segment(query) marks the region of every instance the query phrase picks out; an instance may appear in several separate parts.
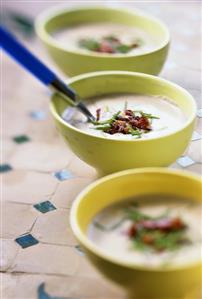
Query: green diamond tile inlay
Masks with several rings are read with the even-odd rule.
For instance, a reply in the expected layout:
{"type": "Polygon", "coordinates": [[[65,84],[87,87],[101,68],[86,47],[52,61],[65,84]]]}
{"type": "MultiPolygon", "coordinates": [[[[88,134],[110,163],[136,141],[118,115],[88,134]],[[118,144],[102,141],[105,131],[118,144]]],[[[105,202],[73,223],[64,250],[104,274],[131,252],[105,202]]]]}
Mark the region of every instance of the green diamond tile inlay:
{"type": "Polygon", "coordinates": [[[30,138],[26,135],[20,135],[13,137],[13,141],[19,144],[24,143],[30,141],[30,138]]]}
{"type": "Polygon", "coordinates": [[[15,239],[15,240],[23,249],[37,244],[40,242],[30,234],[26,234],[26,235],[21,236],[15,239]]]}
{"type": "Polygon", "coordinates": [[[2,173],[7,172],[12,170],[12,167],[8,164],[1,164],[0,167],[0,173],[2,173]]]}
{"type": "Polygon", "coordinates": [[[42,213],[46,213],[50,211],[54,210],[57,208],[49,201],[45,201],[38,204],[35,204],[34,207],[36,209],[42,213]]]}

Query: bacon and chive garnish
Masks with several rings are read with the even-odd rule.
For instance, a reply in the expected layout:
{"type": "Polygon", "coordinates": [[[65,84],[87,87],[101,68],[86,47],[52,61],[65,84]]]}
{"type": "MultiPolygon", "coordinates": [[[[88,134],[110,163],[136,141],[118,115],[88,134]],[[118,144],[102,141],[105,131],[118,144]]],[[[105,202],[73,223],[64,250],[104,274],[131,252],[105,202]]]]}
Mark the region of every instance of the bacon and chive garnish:
{"type": "Polygon", "coordinates": [[[187,225],[185,223],[180,217],[172,217],[165,214],[158,217],[152,217],[148,215],[144,214],[136,208],[134,208],[128,211],[128,217],[132,222],[126,234],[133,243],[135,247],[140,250],[151,249],[158,252],[173,250],[177,249],[184,244],[189,243],[189,241],[186,236],[187,225]]]}
{"type": "Polygon", "coordinates": [[[169,210],[162,214],[156,217],[151,216],[143,213],[139,210],[137,205],[134,205],[125,210],[125,216],[119,221],[110,227],[106,227],[96,222],[94,224],[97,228],[107,232],[117,229],[125,220],[130,220],[131,223],[127,230],[123,232],[130,240],[134,246],[133,248],[140,251],[151,250],[157,253],[175,250],[186,244],[189,244],[190,242],[186,235],[187,225],[182,219],[181,217],[173,217],[169,216],[169,210]]]}
{"type": "Polygon", "coordinates": [[[129,134],[138,138],[140,138],[143,133],[146,133],[152,130],[152,125],[151,127],[152,119],[159,119],[159,117],[138,110],[136,111],[128,109],[125,109],[123,112],[119,111],[114,114],[113,114],[111,118],[103,121],[100,120],[101,116],[101,110],[100,108],[96,110],[96,121],[93,122],[94,126],[95,124],[95,129],[100,130],[111,135],[118,133],[125,134],[129,134]]]}
{"type": "Polygon", "coordinates": [[[78,43],[81,48],[84,48],[91,51],[103,53],[108,53],[112,54],[116,53],[120,53],[124,54],[129,52],[133,49],[138,47],[143,43],[138,39],[134,42],[130,44],[126,44],[122,42],[121,41],[120,39],[115,36],[111,35],[98,39],[90,38],[84,38],[80,39],[78,43]]]}

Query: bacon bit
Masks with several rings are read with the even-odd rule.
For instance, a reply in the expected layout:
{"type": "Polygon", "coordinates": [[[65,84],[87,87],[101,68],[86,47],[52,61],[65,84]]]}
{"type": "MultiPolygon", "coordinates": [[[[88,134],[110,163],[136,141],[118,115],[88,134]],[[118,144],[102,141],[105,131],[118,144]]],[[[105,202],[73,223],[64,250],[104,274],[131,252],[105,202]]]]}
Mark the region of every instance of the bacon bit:
{"type": "Polygon", "coordinates": [[[135,237],[136,233],[137,233],[137,229],[135,224],[132,224],[129,228],[127,232],[127,236],[131,238],[134,237],[135,237]]]}
{"type": "Polygon", "coordinates": [[[124,121],[120,120],[116,120],[111,126],[111,128],[106,131],[107,133],[111,134],[120,133],[127,134],[129,133],[129,129],[127,123],[124,121]]]}
{"type": "Polygon", "coordinates": [[[164,218],[166,219],[154,220],[146,220],[141,222],[140,225],[144,228],[150,230],[154,230],[158,229],[163,231],[178,230],[184,229],[186,227],[182,220],[179,218],[170,219],[164,218]]]}
{"type": "Polygon", "coordinates": [[[173,219],[172,222],[172,229],[177,230],[186,228],[186,226],[184,222],[178,217],[177,217],[173,219]]]}
{"type": "Polygon", "coordinates": [[[125,115],[130,116],[134,116],[134,114],[132,110],[127,109],[127,110],[124,111],[125,115]]]}
{"type": "Polygon", "coordinates": [[[113,48],[108,41],[102,41],[98,50],[99,52],[104,53],[113,53],[115,52],[113,48]]]}
{"type": "Polygon", "coordinates": [[[139,226],[149,230],[153,230],[157,228],[157,222],[153,220],[145,220],[139,223],[141,224],[139,226]]]}
{"type": "Polygon", "coordinates": [[[141,117],[137,117],[133,120],[135,121],[131,120],[130,122],[133,127],[133,124],[131,123],[134,123],[135,127],[141,129],[146,130],[150,130],[151,128],[149,120],[146,117],[142,116],[141,117]]]}
{"type": "Polygon", "coordinates": [[[99,121],[100,120],[101,108],[98,108],[96,111],[96,121],[99,121]]]}
{"type": "Polygon", "coordinates": [[[119,115],[117,118],[117,120],[126,121],[128,121],[129,118],[119,115]]]}
{"type": "Polygon", "coordinates": [[[133,48],[139,47],[139,44],[137,42],[135,43],[134,43],[130,46],[133,48]]]}
{"type": "Polygon", "coordinates": [[[142,241],[146,244],[153,244],[154,240],[152,236],[146,234],[142,237],[142,241]]]}
{"type": "MultiPolygon", "coordinates": [[[[136,115],[136,112],[132,110],[128,109],[127,109],[114,116],[108,121],[110,121],[108,127],[103,127],[103,131],[107,133],[112,135],[118,133],[135,135],[137,131],[137,136],[139,133],[139,137],[142,133],[152,130],[151,126],[150,117],[147,117],[147,115],[139,112],[137,111],[138,115],[136,115]]],[[[100,112],[98,108],[96,112],[97,120],[98,122],[100,118],[100,112]]]]}

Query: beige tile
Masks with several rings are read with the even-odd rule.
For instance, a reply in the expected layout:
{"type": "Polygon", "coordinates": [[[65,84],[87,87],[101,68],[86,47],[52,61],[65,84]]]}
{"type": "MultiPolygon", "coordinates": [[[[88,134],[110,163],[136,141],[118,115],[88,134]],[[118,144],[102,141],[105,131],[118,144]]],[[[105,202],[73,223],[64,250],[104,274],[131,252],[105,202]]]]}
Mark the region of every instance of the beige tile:
{"type": "Polygon", "coordinates": [[[34,275],[30,276],[29,274],[25,275],[15,274],[9,274],[3,273],[2,276],[2,289],[1,293],[2,295],[2,299],[37,299],[37,289],[41,282],[42,283],[43,276],[38,275],[34,276],[34,275]]]}
{"type": "Polygon", "coordinates": [[[52,198],[52,202],[54,202],[57,206],[58,207],[66,208],[70,208],[72,202],[81,191],[93,181],[93,179],[89,178],[73,178],[73,179],[65,181],[60,183],[55,193],[52,198]]]}
{"type": "Polygon", "coordinates": [[[2,252],[0,258],[0,271],[5,271],[11,266],[14,261],[17,254],[19,250],[19,246],[15,243],[15,241],[8,239],[4,239],[2,240],[1,241],[1,248],[2,252]]]}
{"type": "Polygon", "coordinates": [[[37,216],[37,213],[31,206],[23,204],[10,203],[4,202],[2,205],[2,222],[1,237],[4,238],[15,238],[22,234],[23,234],[29,231],[37,216]]]}
{"type": "Polygon", "coordinates": [[[2,115],[2,124],[3,136],[7,137],[8,138],[12,138],[12,137],[17,135],[26,134],[27,132],[27,126],[29,121],[30,120],[26,118],[22,110],[20,109],[16,109],[16,108],[15,104],[14,106],[6,104],[6,106],[3,111],[5,112],[2,115]]]}
{"type": "Polygon", "coordinates": [[[6,173],[2,176],[2,180],[3,200],[7,201],[29,203],[27,204],[37,203],[42,201],[46,198],[51,196],[55,190],[58,183],[56,179],[50,174],[43,173],[30,171],[16,170],[6,173]]]}
{"type": "Polygon", "coordinates": [[[66,145],[59,133],[56,129],[53,118],[49,110],[48,111],[48,107],[46,107],[46,109],[42,110],[46,112],[46,116],[47,118],[41,121],[33,120],[30,123],[29,121],[29,125],[27,129],[29,133],[30,138],[35,142],[39,142],[48,143],[52,142],[58,145],[65,146],[67,146],[66,145]]]}
{"type": "Polygon", "coordinates": [[[202,176],[202,164],[201,164],[197,163],[199,164],[194,164],[186,168],[187,171],[190,171],[195,173],[201,176],[202,176]]]}
{"type": "MultiPolygon", "coordinates": [[[[195,128],[197,132],[198,130],[198,133],[202,134],[201,131],[202,133],[202,118],[197,118],[196,127],[195,128]]],[[[198,107],[201,108],[202,108],[201,98],[200,100],[199,98],[198,103],[199,103],[198,107]]],[[[201,97],[201,92],[200,95],[201,97]]]]}
{"type": "MultiPolygon", "coordinates": [[[[188,72],[185,71],[184,67],[178,67],[176,73],[176,69],[170,70],[169,72],[165,72],[165,73],[164,77],[176,83],[184,88],[189,89],[196,89],[200,90],[200,72],[191,69],[191,65],[189,65],[190,68],[188,72]],[[191,81],[190,79],[191,77],[191,81]]],[[[187,53],[185,54],[179,53],[175,53],[173,56],[173,60],[176,61],[177,61],[178,65],[179,65],[183,66],[184,64],[187,65],[187,61],[186,59],[187,53]]],[[[196,57],[196,54],[192,61],[196,66],[198,62],[198,59],[200,59],[200,57],[196,57]]]]}
{"type": "Polygon", "coordinates": [[[60,283],[60,286],[59,295],[57,286],[58,282],[57,280],[53,281],[47,283],[47,292],[55,296],[62,296],[60,297],[70,296],[70,298],[99,298],[99,299],[103,298],[107,299],[111,298],[115,299],[123,298],[123,291],[119,289],[101,277],[98,279],[94,277],[89,278],[87,277],[77,277],[73,276],[75,277],[68,277],[65,284],[63,279],[63,283],[60,283]]]}
{"type": "Polygon", "coordinates": [[[14,152],[16,148],[16,146],[12,140],[8,138],[3,138],[1,142],[2,142],[2,154],[1,161],[2,165],[4,163],[9,163],[9,161],[14,152]]]}
{"type": "MultiPolygon", "coordinates": [[[[3,55],[2,60],[3,82],[2,87],[2,91],[5,98],[6,95],[6,100],[3,106],[6,111],[8,106],[12,111],[12,117],[14,117],[19,113],[24,113],[28,112],[33,108],[37,109],[45,105],[48,108],[48,101],[49,97],[44,92],[46,89],[41,85],[40,85],[38,81],[31,78],[31,81],[29,75],[13,61],[5,55],[3,55]],[[20,109],[16,109],[16,107],[20,107],[20,109]],[[14,87],[16,88],[11,88],[11,86],[14,87]]],[[[32,42],[32,49],[33,47],[33,40],[32,42]]]]}
{"type": "Polygon", "coordinates": [[[75,274],[78,277],[84,277],[95,278],[100,279],[101,275],[99,271],[97,270],[95,266],[91,264],[91,263],[87,258],[86,256],[81,256],[80,260],[79,265],[75,274]]]}
{"type": "Polygon", "coordinates": [[[37,289],[42,283],[46,283],[44,288],[46,293],[51,296],[57,297],[77,299],[92,299],[96,298],[101,299],[123,299],[123,291],[118,289],[118,288],[102,279],[90,278],[79,278],[72,276],[61,277],[53,275],[49,276],[45,275],[23,274],[3,274],[3,295],[5,299],[37,299],[37,289]]]}
{"type": "Polygon", "coordinates": [[[82,177],[95,179],[97,175],[97,174],[94,168],[93,168],[75,156],[74,156],[70,163],[68,167],[68,169],[73,171],[77,176],[82,177]]]}
{"type": "Polygon", "coordinates": [[[59,209],[52,211],[45,214],[41,214],[37,219],[32,231],[35,237],[42,242],[55,244],[68,245],[76,245],[77,243],[74,237],[70,227],[69,220],[69,210],[64,210],[59,209]]]}
{"type": "Polygon", "coordinates": [[[63,168],[71,161],[72,153],[65,145],[60,145],[53,143],[29,142],[25,144],[22,144],[17,148],[15,153],[10,160],[10,163],[17,169],[37,170],[48,171],[54,171],[63,168]]]}
{"type": "Polygon", "coordinates": [[[193,141],[190,146],[187,152],[187,156],[188,155],[195,161],[199,163],[202,163],[202,140],[195,140],[197,141],[193,141]]]}
{"type": "MultiPolygon", "coordinates": [[[[3,55],[2,77],[3,97],[3,137],[5,141],[3,147],[3,162],[8,162],[18,169],[36,169],[44,171],[53,171],[65,168],[69,162],[69,168],[76,176],[83,178],[75,178],[59,183],[57,191],[55,186],[59,182],[50,175],[37,172],[16,171],[3,174],[4,193],[7,200],[32,204],[49,198],[51,193],[56,190],[52,200],[57,207],[69,208],[77,194],[96,177],[95,170],[75,157],[60,138],[54,127],[53,120],[49,113],[48,118],[43,121],[34,121],[29,116],[29,112],[33,110],[48,110],[50,94],[46,90],[38,81],[33,79],[7,56],[3,55]],[[19,145],[13,143],[11,137],[18,134],[26,134],[31,137],[31,142],[19,145]]],[[[29,205],[7,204],[7,209],[3,208],[3,232],[8,238],[13,238],[25,232],[30,228],[36,217],[39,217],[34,227],[34,234],[43,242],[53,243],[52,245],[40,244],[22,250],[13,240],[3,240],[3,257],[0,264],[4,270],[13,265],[12,270],[17,273],[3,274],[3,299],[37,299],[37,287],[45,281],[45,290],[50,296],[77,299],[124,299],[123,293],[106,281],[89,263],[85,257],[79,255],[75,249],[65,246],[65,244],[74,244],[73,238],[68,226],[68,211],[57,210],[46,214],[40,214],[29,205]],[[37,274],[46,272],[48,275],[37,274]],[[21,274],[16,271],[28,273],[21,274]],[[15,256],[18,249],[19,255],[15,256]],[[55,242],[62,245],[54,245],[55,242]]],[[[128,4],[122,1],[122,5],[126,5],[132,9],[137,6],[157,16],[168,24],[172,37],[169,60],[177,66],[171,69],[166,65],[160,75],[186,88],[194,97],[200,108],[201,106],[201,77],[199,69],[200,57],[199,33],[200,29],[200,5],[178,4],[172,5],[164,3],[157,6],[153,3],[142,3],[128,4]],[[190,30],[195,34],[189,36],[185,33],[190,30]],[[179,47],[185,47],[185,51],[179,51],[179,47]],[[182,18],[176,18],[180,13],[182,18]]],[[[13,2],[10,7],[34,16],[42,10],[49,7],[51,3],[35,5],[31,3],[21,4],[13,2]]],[[[41,47],[38,41],[25,41],[26,45],[40,56],[49,65],[55,67],[61,76],[65,78],[61,71],[57,68],[41,47]]],[[[190,156],[196,161],[201,162],[200,146],[198,141],[194,141],[185,153],[190,156]]],[[[202,174],[202,164],[195,164],[185,169],[193,172],[202,174]]],[[[201,132],[202,124],[202,118],[196,124],[196,131],[201,132]]],[[[181,167],[175,162],[172,167],[181,169],[181,167]]]]}
{"type": "Polygon", "coordinates": [[[79,267],[79,260],[84,257],[79,256],[74,247],[63,246],[42,244],[37,244],[37,245],[30,247],[20,251],[15,260],[15,264],[13,266],[10,270],[10,272],[21,272],[47,274],[70,275],[74,275],[79,267]]]}

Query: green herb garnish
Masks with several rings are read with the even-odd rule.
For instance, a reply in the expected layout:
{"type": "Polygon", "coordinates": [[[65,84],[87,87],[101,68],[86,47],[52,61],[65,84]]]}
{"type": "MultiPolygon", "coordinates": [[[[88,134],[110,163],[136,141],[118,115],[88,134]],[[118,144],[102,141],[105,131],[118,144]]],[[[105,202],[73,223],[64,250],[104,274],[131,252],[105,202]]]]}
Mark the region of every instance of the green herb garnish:
{"type": "Polygon", "coordinates": [[[144,111],[136,111],[138,110],[134,111],[135,114],[138,113],[142,116],[150,119],[160,119],[160,117],[155,116],[151,114],[143,112],[144,111]]]}
{"type": "Polygon", "coordinates": [[[142,134],[141,134],[140,130],[134,129],[130,126],[129,127],[129,133],[133,136],[138,136],[136,137],[140,138],[142,134]]]}
{"type": "Polygon", "coordinates": [[[84,48],[88,50],[103,53],[107,53],[114,54],[118,53],[125,54],[129,52],[133,49],[140,46],[142,44],[137,39],[135,43],[127,44],[123,43],[118,37],[111,35],[109,36],[102,37],[98,39],[90,38],[83,38],[78,41],[78,43],[79,47],[84,48]]]}
{"type": "Polygon", "coordinates": [[[131,51],[131,46],[127,45],[120,45],[116,47],[116,52],[126,54],[124,53],[129,53],[127,52],[131,51]]]}
{"type": "Polygon", "coordinates": [[[139,211],[138,209],[134,208],[130,208],[126,210],[127,215],[128,219],[132,220],[133,221],[138,222],[144,220],[150,220],[152,219],[151,216],[146,215],[139,211]]]}
{"type": "Polygon", "coordinates": [[[151,250],[159,252],[164,251],[170,251],[175,250],[187,243],[190,243],[185,233],[186,229],[186,225],[184,223],[179,217],[174,218],[168,217],[169,209],[162,214],[154,217],[143,213],[136,208],[133,208],[126,211],[128,218],[132,221],[132,225],[128,231],[128,235],[137,250],[151,250]]]}
{"type": "Polygon", "coordinates": [[[122,112],[120,111],[116,112],[110,119],[103,121],[94,121],[93,124],[96,125],[101,125],[110,124],[114,122],[119,114],[122,112]]]}
{"type": "Polygon", "coordinates": [[[86,48],[88,50],[93,51],[97,51],[99,48],[99,43],[94,39],[81,39],[79,42],[79,46],[82,48],[86,48]]]}
{"type": "Polygon", "coordinates": [[[159,119],[160,118],[151,114],[145,113],[142,111],[133,111],[129,109],[127,109],[127,102],[125,102],[124,107],[124,111],[119,111],[116,113],[109,119],[102,121],[100,121],[100,113],[101,109],[100,108],[96,110],[97,116],[98,114],[97,120],[93,121],[92,123],[96,126],[95,129],[97,130],[101,130],[106,133],[111,134],[111,135],[116,133],[129,134],[136,137],[137,138],[141,138],[142,134],[151,131],[151,120],[155,118],[155,119],[159,119]]]}
{"type": "Polygon", "coordinates": [[[184,236],[184,231],[173,231],[175,232],[163,233],[159,233],[158,238],[157,236],[154,240],[154,245],[156,250],[175,250],[179,248],[181,244],[187,243],[187,239],[184,236]]]}
{"type": "Polygon", "coordinates": [[[106,124],[108,123],[104,124],[100,126],[96,126],[96,128],[94,129],[104,131],[110,128],[111,127],[110,124],[106,124]]]}

